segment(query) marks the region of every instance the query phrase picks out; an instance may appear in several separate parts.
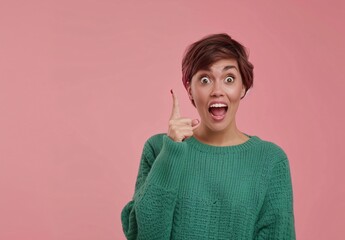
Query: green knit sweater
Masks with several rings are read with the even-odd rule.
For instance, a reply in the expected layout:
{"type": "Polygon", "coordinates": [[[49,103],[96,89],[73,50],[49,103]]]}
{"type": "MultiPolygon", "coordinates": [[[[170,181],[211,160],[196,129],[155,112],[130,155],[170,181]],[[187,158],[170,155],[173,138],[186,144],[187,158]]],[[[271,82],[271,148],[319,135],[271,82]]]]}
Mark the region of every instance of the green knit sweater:
{"type": "Polygon", "coordinates": [[[250,138],[244,143],[232,146],[213,146],[202,143],[193,137],[188,138],[183,142],[174,142],[166,134],[159,134],[148,139],[144,146],[133,198],[123,209],[121,216],[124,233],[128,239],[158,240],[173,239],[199,240],[206,239],[260,240],[273,239],[281,240],[286,239],[295,239],[292,186],[288,159],[285,153],[278,145],[247,134],[250,138]]]}

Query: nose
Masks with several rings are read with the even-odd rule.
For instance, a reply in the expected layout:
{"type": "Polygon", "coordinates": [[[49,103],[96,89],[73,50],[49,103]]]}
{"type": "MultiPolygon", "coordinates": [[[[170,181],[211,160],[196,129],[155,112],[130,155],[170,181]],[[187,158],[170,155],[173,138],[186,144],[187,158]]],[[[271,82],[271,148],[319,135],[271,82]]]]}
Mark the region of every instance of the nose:
{"type": "Polygon", "coordinates": [[[221,81],[215,81],[212,88],[211,95],[213,97],[219,97],[224,95],[224,93],[222,87],[221,81]]]}

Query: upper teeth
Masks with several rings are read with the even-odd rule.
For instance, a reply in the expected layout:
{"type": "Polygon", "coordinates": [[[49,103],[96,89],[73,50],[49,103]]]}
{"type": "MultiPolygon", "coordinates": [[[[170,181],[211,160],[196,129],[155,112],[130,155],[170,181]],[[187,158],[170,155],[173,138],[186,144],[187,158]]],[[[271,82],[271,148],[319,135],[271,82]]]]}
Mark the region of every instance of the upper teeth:
{"type": "Polygon", "coordinates": [[[225,107],[228,106],[222,103],[216,103],[214,104],[213,104],[209,107],[225,107]]]}

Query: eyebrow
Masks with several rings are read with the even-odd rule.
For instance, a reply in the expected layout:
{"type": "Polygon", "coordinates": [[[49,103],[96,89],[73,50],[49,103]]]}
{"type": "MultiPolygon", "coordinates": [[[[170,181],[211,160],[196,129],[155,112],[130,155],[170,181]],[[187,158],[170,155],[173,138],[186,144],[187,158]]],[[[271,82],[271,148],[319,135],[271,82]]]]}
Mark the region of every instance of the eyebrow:
{"type": "MultiPolygon", "coordinates": [[[[237,70],[238,71],[237,67],[233,65],[228,65],[224,67],[222,71],[223,72],[233,68],[237,70]]],[[[204,69],[202,69],[202,70],[210,72],[210,68],[208,67],[204,69]]]]}
{"type": "Polygon", "coordinates": [[[229,66],[225,66],[222,71],[224,72],[224,71],[234,68],[238,71],[239,70],[235,67],[237,66],[231,65],[227,65],[229,66]]]}

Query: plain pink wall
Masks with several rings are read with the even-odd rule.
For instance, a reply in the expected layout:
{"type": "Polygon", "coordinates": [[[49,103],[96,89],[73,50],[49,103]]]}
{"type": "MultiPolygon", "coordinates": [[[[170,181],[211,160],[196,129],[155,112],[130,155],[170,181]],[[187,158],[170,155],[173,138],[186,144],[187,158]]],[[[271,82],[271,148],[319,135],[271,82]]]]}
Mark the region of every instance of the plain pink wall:
{"type": "Polygon", "coordinates": [[[304,240],[319,239],[341,240],[345,234],[345,200],[344,181],[345,154],[341,139],[344,134],[344,94],[345,32],[342,25],[345,21],[344,1],[199,1],[114,1],[58,0],[1,1],[0,6],[0,239],[98,240],[124,239],[119,213],[132,196],[142,148],[146,139],[153,134],[166,131],[171,107],[170,89],[174,88],[180,98],[182,114],[189,117],[197,116],[187,97],[181,82],[181,57],[187,45],[210,33],[226,32],[249,48],[251,60],[255,67],[254,87],[240,105],[237,120],[240,130],[274,142],[283,147],[289,157],[292,174],[297,237],[304,240]]]}

